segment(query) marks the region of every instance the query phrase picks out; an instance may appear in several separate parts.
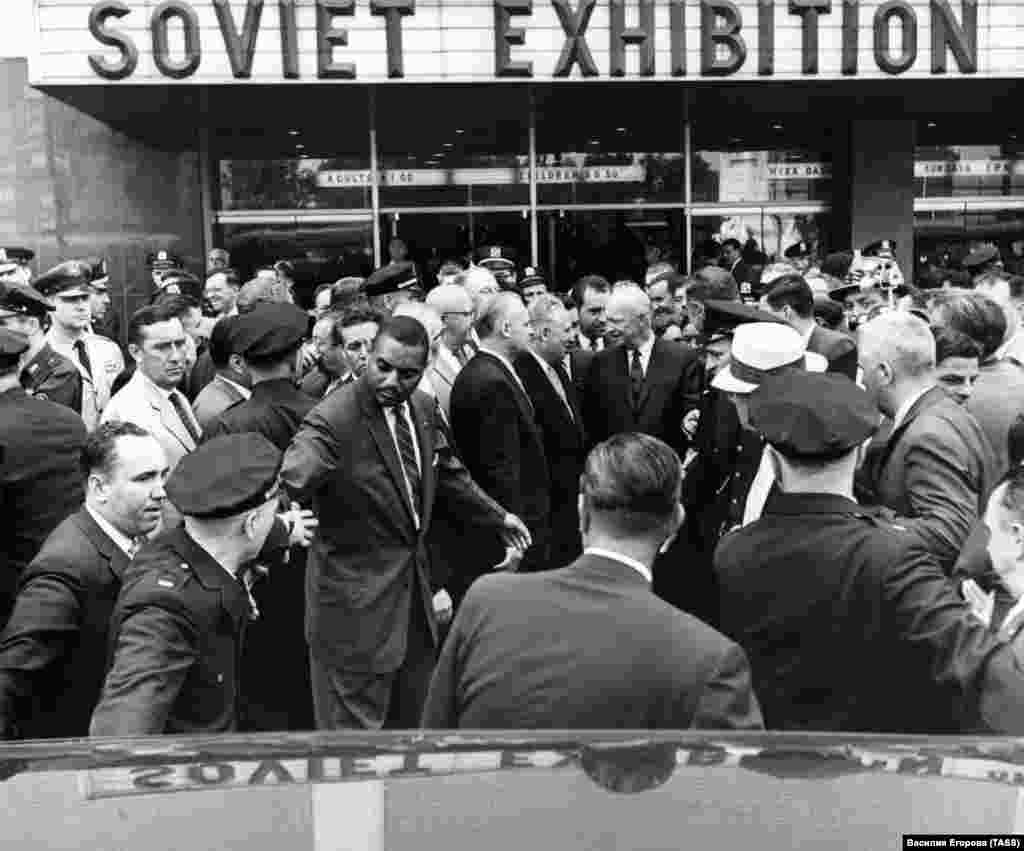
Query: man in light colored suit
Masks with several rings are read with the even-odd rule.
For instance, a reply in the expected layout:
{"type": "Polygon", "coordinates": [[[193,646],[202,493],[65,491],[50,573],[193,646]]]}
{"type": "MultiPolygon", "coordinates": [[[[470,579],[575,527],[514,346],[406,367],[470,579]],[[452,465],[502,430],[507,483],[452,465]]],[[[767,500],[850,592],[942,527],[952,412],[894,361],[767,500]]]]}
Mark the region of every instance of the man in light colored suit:
{"type": "MultiPolygon", "coordinates": [[[[184,394],[176,388],[186,373],[188,344],[187,336],[180,320],[171,314],[164,306],[158,304],[142,308],[133,315],[128,325],[129,352],[135,361],[136,369],[131,379],[110,401],[103,412],[102,421],[120,420],[134,423],[152,434],[162,446],[172,471],[184,455],[194,450],[201,439],[201,429],[184,394]]],[[[165,502],[165,528],[178,523],[177,513],[165,502]]]]}
{"type": "Polygon", "coordinates": [[[427,375],[446,418],[450,417],[450,403],[451,391],[456,378],[473,353],[468,343],[474,317],[474,304],[470,293],[462,286],[455,284],[444,284],[433,289],[427,296],[426,304],[436,310],[444,323],[435,358],[428,369],[427,375]]]}
{"type": "Polygon", "coordinates": [[[459,510],[466,524],[489,529],[509,547],[527,548],[530,537],[523,522],[490,499],[472,479],[445,440],[437,418],[435,400],[416,390],[428,362],[429,338],[422,324],[409,316],[385,319],[374,343],[366,376],[330,394],[308,414],[286,453],[280,479],[293,499],[312,506],[320,523],[307,568],[306,637],[309,645],[316,721],[319,729],[378,729],[385,725],[408,727],[417,725],[435,657],[437,624],[433,606],[427,541],[436,501],[448,501],[459,510]]]}
{"type": "Polygon", "coordinates": [[[433,676],[422,720],[424,728],[513,729],[762,728],[761,712],[752,690],[750,668],[744,650],[714,629],[654,596],[651,587],[653,561],[677,534],[684,516],[680,503],[682,469],[675,451],[658,439],[636,433],[615,435],[590,453],[582,479],[579,515],[585,553],[568,567],[534,574],[484,576],[471,587],[455,619],[433,676]]]}

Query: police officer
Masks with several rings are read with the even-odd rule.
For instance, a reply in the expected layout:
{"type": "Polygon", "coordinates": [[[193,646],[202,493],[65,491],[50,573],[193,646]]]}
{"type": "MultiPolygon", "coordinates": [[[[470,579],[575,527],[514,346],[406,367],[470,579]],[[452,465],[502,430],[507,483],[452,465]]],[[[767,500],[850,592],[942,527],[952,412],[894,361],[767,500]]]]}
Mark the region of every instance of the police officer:
{"type": "Polygon", "coordinates": [[[53,303],[52,323],[47,333],[47,341],[55,351],[72,361],[78,369],[82,380],[82,403],[81,414],[87,429],[92,430],[98,423],[102,412],[112,394],[112,383],[124,369],[124,359],[118,344],[91,332],[91,267],[80,261],[68,261],[58,265],[38,278],[33,285],[41,294],[53,303]]]}
{"type": "Polygon", "coordinates": [[[120,342],[120,316],[112,306],[109,285],[110,279],[108,265],[105,259],[97,257],[91,257],[83,261],[89,264],[91,271],[91,278],[90,282],[93,292],[91,302],[92,328],[93,332],[115,342],[120,342]]]}
{"type": "Polygon", "coordinates": [[[814,251],[808,243],[800,241],[786,248],[784,252],[784,257],[800,274],[805,275],[811,268],[813,264],[814,251]]]}
{"type": "Polygon", "coordinates": [[[421,299],[422,294],[415,268],[411,262],[404,262],[391,263],[372,273],[365,283],[364,290],[372,308],[383,313],[391,313],[398,304],[408,301],[421,299]]]}
{"type": "Polygon", "coordinates": [[[160,250],[148,255],[146,260],[147,266],[150,271],[154,286],[158,292],[161,288],[162,278],[166,273],[176,270],[180,271],[184,267],[180,259],[167,250],[160,250]]]}
{"type": "Polygon", "coordinates": [[[214,733],[235,730],[238,709],[239,667],[246,625],[255,612],[245,579],[247,565],[258,556],[275,524],[281,452],[259,434],[239,434],[211,440],[181,460],[165,486],[166,493],[184,516],[183,526],[162,534],[143,547],[124,574],[123,586],[111,619],[112,661],[89,729],[92,736],[156,735],[166,733],[214,733]]]}
{"type": "Polygon", "coordinates": [[[548,283],[543,272],[539,269],[535,267],[526,267],[523,272],[523,275],[518,284],[519,290],[528,308],[529,308],[536,299],[549,292],[548,283]]]}
{"type": "Polygon", "coordinates": [[[715,555],[715,567],[721,595],[721,629],[747,650],[767,728],[916,733],[982,731],[1017,734],[1024,732],[1024,671],[1012,647],[999,641],[973,613],[920,540],[889,515],[859,506],[852,497],[854,473],[864,444],[878,429],[878,416],[865,391],[842,376],[791,371],[764,380],[749,398],[749,421],[766,438],[777,481],[759,520],[724,537],[715,555]]]}
{"type": "Polygon", "coordinates": [[[82,379],[76,366],[64,356],[54,351],[48,343],[45,334],[52,306],[38,291],[29,285],[13,284],[0,291],[0,325],[27,338],[29,346],[24,358],[25,364],[21,373],[21,385],[30,395],[61,404],[80,414],[82,403],[82,379]]]}
{"type": "MultiPolygon", "coordinates": [[[[287,571],[271,571],[268,580],[255,588],[256,600],[263,616],[251,629],[242,663],[245,703],[242,730],[311,729],[313,725],[312,696],[304,635],[304,553],[296,552],[287,571]]],[[[297,388],[294,383],[298,352],[306,333],[308,317],[300,308],[288,303],[260,303],[250,312],[232,319],[229,347],[243,358],[252,383],[252,397],[233,406],[211,421],[206,440],[221,435],[251,432],[260,434],[284,452],[307,414],[315,407],[318,401],[297,388]]]]}
{"type": "Polygon", "coordinates": [[[0,249],[0,280],[12,283],[29,284],[32,278],[31,263],[36,254],[28,249],[20,247],[6,247],[0,249]]]}
{"type": "Polygon", "coordinates": [[[35,557],[46,538],[65,517],[77,510],[84,494],[78,456],[86,440],[85,428],[78,414],[56,403],[29,396],[21,385],[20,373],[29,344],[25,336],[0,327],[0,491],[0,601],[0,625],[6,622],[14,599],[16,585],[27,564],[35,557]]]}
{"type": "Polygon", "coordinates": [[[962,262],[963,269],[974,279],[988,272],[1001,269],[1003,265],[999,249],[992,245],[984,245],[971,252],[962,262]]]}
{"type": "Polygon", "coordinates": [[[480,248],[477,253],[477,264],[492,273],[502,289],[513,290],[517,289],[518,279],[516,260],[516,254],[510,247],[498,245],[488,245],[480,248]]]}

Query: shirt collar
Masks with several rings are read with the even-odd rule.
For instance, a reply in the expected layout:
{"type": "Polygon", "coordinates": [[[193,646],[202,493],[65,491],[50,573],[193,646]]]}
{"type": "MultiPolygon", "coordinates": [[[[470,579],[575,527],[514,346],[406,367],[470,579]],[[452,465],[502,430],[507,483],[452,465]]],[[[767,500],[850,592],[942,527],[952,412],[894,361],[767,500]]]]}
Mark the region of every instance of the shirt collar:
{"type": "Polygon", "coordinates": [[[893,418],[892,432],[894,432],[903,422],[909,413],[911,408],[927,393],[933,388],[927,387],[910,396],[897,410],[893,418]]]}
{"type": "Polygon", "coordinates": [[[518,384],[522,387],[522,382],[514,368],[512,362],[506,357],[487,347],[482,347],[481,350],[494,357],[500,361],[510,372],[518,384]]]}
{"type": "Polygon", "coordinates": [[[152,388],[159,393],[165,398],[169,400],[174,390],[168,390],[161,387],[154,382],[140,370],[136,367],[136,373],[142,381],[147,383],[152,388]]]}
{"type": "Polygon", "coordinates": [[[249,399],[251,396],[251,390],[221,374],[217,376],[224,382],[230,385],[240,393],[245,399],[249,399]]]}
{"type": "Polygon", "coordinates": [[[133,557],[135,549],[135,542],[130,538],[118,530],[104,517],[90,506],[86,503],[85,507],[87,511],[100,528],[125,554],[129,559],[133,557]]]}
{"type": "Polygon", "coordinates": [[[812,323],[802,334],[805,345],[805,349],[810,340],[810,339],[814,332],[816,327],[817,327],[815,323],[812,323]]]}
{"type": "Polygon", "coordinates": [[[591,555],[600,557],[615,561],[628,566],[641,574],[648,583],[652,582],[652,573],[650,568],[637,560],[630,557],[613,551],[598,547],[589,547],[584,550],[584,555],[591,555]]]}
{"type": "MultiPolygon", "coordinates": [[[[582,331],[578,331],[578,339],[581,350],[591,351],[591,339],[585,335],[582,331]]],[[[604,349],[604,343],[602,337],[596,338],[597,344],[597,350],[600,351],[604,349]]]]}

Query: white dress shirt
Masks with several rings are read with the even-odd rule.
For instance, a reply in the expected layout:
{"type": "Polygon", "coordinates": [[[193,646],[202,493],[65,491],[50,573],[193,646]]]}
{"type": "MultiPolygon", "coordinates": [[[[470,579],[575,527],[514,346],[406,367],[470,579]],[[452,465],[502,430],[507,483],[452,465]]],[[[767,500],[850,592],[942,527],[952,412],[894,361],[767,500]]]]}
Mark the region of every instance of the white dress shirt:
{"type": "Polygon", "coordinates": [[[575,420],[565,389],[557,373],[550,364],[531,349],[530,352],[538,363],[564,405],[569,414],[571,420],[575,420]]]}
{"type": "Polygon", "coordinates": [[[409,406],[407,402],[399,406],[390,406],[383,409],[386,422],[391,433],[406,489],[416,528],[420,529],[420,519],[414,498],[412,487],[405,470],[397,437],[396,417],[400,408],[409,429],[415,449],[416,463],[422,481],[422,468],[421,447],[419,446],[417,433],[409,411],[409,406]]]}
{"type": "Polygon", "coordinates": [[[649,567],[638,561],[630,557],[607,549],[596,547],[589,547],[584,550],[584,555],[592,555],[616,561],[620,563],[628,566],[641,574],[648,583],[653,582],[652,573],[649,567]]]}
{"type": "Polygon", "coordinates": [[[129,559],[133,558],[138,546],[136,542],[115,528],[109,521],[87,504],[85,506],[86,510],[101,529],[125,554],[129,559]]]}
{"type": "MultiPolygon", "coordinates": [[[[591,339],[581,332],[578,332],[578,336],[579,346],[582,350],[591,351],[591,339]]],[[[604,341],[602,337],[598,337],[596,340],[596,351],[602,351],[604,348],[604,341]]]]}

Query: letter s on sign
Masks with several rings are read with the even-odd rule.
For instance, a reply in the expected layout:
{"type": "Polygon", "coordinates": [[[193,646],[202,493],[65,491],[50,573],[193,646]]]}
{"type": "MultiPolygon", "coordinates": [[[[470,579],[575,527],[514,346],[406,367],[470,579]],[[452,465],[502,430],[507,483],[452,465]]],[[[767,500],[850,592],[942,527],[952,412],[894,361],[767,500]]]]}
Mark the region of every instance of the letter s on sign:
{"type": "Polygon", "coordinates": [[[119,0],[106,0],[97,4],[91,9],[89,17],[89,31],[97,41],[107,46],[116,47],[120,50],[120,60],[110,63],[102,54],[90,54],[88,60],[91,67],[97,75],[109,80],[119,80],[130,76],[136,69],[138,62],[138,50],[132,39],[120,31],[106,27],[107,19],[113,17],[119,19],[129,14],[129,8],[119,0]]]}

